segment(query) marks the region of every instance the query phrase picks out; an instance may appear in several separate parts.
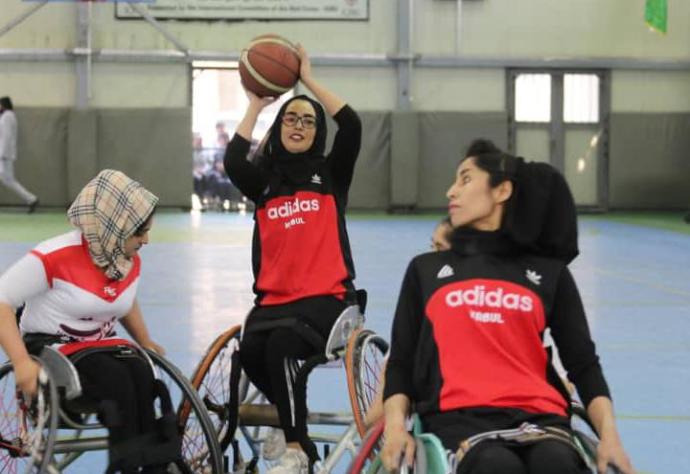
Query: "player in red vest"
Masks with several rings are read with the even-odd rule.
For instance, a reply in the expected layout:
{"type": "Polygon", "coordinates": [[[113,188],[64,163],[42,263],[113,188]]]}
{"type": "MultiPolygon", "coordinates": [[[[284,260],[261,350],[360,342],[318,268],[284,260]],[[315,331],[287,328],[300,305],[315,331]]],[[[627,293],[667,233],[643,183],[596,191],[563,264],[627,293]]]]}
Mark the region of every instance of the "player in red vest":
{"type": "Polygon", "coordinates": [[[270,473],[300,473],[308,470],[307,450],[312,461],[316,458],[315,448],[308,438],[306,422],[306,392],[293,387],[297,361],[325,350],[322,344],[315,344],[300,334],[299,328],[306,324],[318,333],[325,343],[334,322],[346,306],[356,302],[353,281],[355,274],[345,222],[348,193],[361,143],[361,123],[354,110],[313,78],[309,59],[303,48],[299,47],[301,58],[300,80],[320,102],[303,95],[292,98],[281,107],[265,141],[259,157],[254,163],[247,160],[253,131],[260,111],[272,101],[258,97],[249,92],[250,104],[226,150],[225,165],[229,178],[256,205],[252,255],[255,281],[256,305],[245,322],[240,350],[241,364],[252,382],[277,406],[288,449],[268,456],[281,458],[270,473]],[[331,151],[326,155],[326,112],[334,119],[338,127],[331,151]]]}
{"type": "Polygon", "coordinates": [[[419,414],[425,431],[436,434],[447,449],[464,454],[457,473],[505,473],[556,474],[589,472],[575,448],[569,442],[569,395],[559,382],[541,338],[549,327],[563,363],[601,437],[597,456],[600,472],[610,462],[629,474],[633,472],[617,431],[609,392],[590,334],[579,293],[567,265],[578,254],[576,213],[573,199],[563,177],[547,164],[529,163],[502,152],[486,140],[474,143],[458,168],[455,181],[447,192],[450,219],[454,228],[450,250],[420,255],[412,260],[404,278],[395,315],[384,390],[385,430],[384,463],[389,470],[413,459],[414,442],[404,424],[411,407],[419,414]],[[556,428],[556,435],[523,443],[516,441],[484,441],[472,446],[468,438],[488,431],[518,429],[530,426],[556,428]]]}

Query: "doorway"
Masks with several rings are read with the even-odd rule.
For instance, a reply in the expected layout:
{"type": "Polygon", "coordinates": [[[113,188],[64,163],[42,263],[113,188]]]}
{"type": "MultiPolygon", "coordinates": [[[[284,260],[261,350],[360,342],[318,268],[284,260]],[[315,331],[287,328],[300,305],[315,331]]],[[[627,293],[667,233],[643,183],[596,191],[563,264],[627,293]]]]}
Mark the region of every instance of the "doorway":
{"type": "Polygon", "coordinates": [[[603,211],[608,208],[608,120],[610,109],[610,83],[608,70],[526,70],[508,70],[509,151],[530,161],[548,162],[562,172],[569,184],[578,208],[586,210],[603,211]]]}
{"type": "MultiPolygon", "coordinates": [[[[249,103],[241,83],[237,62],[203,61],[195,61],[192,65],[192,113],[193,159],[192,171],[194,182],[194,194],[192,198],[192,209],[204,211],[246,211],[248,204],[247,200],[235,187],[225,173],[223,163],[225,150],[245,112],[249,103]]],[[[276,114],[283,103],[294,95],[291,90],[261,112],[253,132],[250,155],[254,153],[260,141],[269,129],[276,114]]]]}

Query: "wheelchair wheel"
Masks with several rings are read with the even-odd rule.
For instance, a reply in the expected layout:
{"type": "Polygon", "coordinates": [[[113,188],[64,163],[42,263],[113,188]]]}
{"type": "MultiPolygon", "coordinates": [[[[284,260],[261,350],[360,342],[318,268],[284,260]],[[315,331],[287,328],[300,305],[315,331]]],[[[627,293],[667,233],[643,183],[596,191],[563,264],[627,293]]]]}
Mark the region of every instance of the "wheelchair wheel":
{"type": "Polygon", "coordinates": [[[366,413],[376,397],[381,383],[385,356],[388,350],[388,343],[381,337],[369,330],[362,329],[354,332],[349,339],[345,357],[348,387],[349,394],[355,422],[359,433],[363,439],[368,429],[365,422],[366,413]]]}
{"type": "MultiPolygon", "coordinates": [[[[237,325],[224,332],[214,340],[195,370],[190,382],[198,393],[211,418],[217,438],[221,443],[221,449],[227,448],[233,434],[227,432],[231,429],[230,420],[231,415],[236,408],[230,407],[232,391],[239,387],[232,387],[231,378],[233,374],[233,365],[237,363],[236,353],[239,347],[241,326],[237,325]]],[[[235,373],[240,368],[236,366],[235,373]]]]}
{"type": "Polygon", "coordinates": [[[347,471],[348,474],[358,474],[362,473],[373,474],[385,473],[386,471],[377,453],[383,435],[384,425],[384,420],[379,420],[372,428],[369,433],[365,436],[358,452],[352,461],[347,471]]]}
{"type": "Polygon", "coordinates": [[[37,396],[29,407],[17,392],[13,369],[11,363],[6,363],[0,369],[0,439],[0,472],[23,473],[44,473],[52,461],[52,454],[57,432],[58,414],[57,390],[49,373],[43,367],[40,375],[37,396]]]}
{"type": "Polygon", "coordinates": [[[174,405],[178,406],[178,420],[180,432],[183,433],[182,446],[182,455],[184,464],[181,468],[183,472],[194,473],[222,474],[224,472],[222,458],[214,426],[204,405],[193,387],[175,366],[155,352],[146,350],[148,355],[158,370],[158,377],[167,387],[174,405]]]}

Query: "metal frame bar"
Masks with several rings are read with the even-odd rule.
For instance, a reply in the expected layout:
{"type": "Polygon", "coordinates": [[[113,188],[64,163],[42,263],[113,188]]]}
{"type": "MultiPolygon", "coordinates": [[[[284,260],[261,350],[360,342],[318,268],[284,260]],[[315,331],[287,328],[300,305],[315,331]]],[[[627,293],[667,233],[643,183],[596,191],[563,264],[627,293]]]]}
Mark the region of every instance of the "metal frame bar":
{"type": "Polygon", "coordinates": [[[550,138],[551,164],[565,176],[565,132],[563,120],[563,111],[564,107],[563,103],[564,97],[564,72],[560,71],[551,71],[551,109],[550,132],[550,138]]]}
{"type": "Polygon", "coordinates": [[[599,71],[600,83],[599,112],[599,117],[601,132],[598,149],[598,173],[597,182],[598,190],[597,195],[600,209],[607,212],[610,206],[609,199],[610,194],[609,181],[610,176],[609,159],[610,155],[609,151],[610,133],[611,99],[611,73],[609,70],[599,71]]]}
{"type": "Polygon", "coordinates": [[[80,452],[104,450],[108,449],[108,437],[88,437],[90,438],[78,439],[69,439],[56,441],[53,452],[56,454],[69,454],[73,452],[80,452]]]}
{"type": "Polygon", "coordinates": [[[93,55],[91,46],[92,34],[91,21],[92,7],[92,3],[77,3],[77,47],[74,51],[79,53],[75,57],[76,81],[76,105],[77,109],[85,109],[89,107],[91,96],[92,63],[93,55]]]}
{"type": "Polygon", "coordinates": [[[127,4],[143,18],[148,23],[161,34],[179,50],[186,56],[188,55],[189,49],[162,25],[149,13],[133,2],[127,0],[127,4]]]}
{"type": "Polygon", "coordinates": [[[48,3],[48,0],[44,0],[44,1],[27,9],[27,10],[11,20],[0,29],[0,37],[7,33],[32,15],[41,8],[48,3]]]}
{"type": "Polygon", "coordinates": [[[412,28],[411,24],[413,7],[413,0],[398,0],[397,44],[398,52],[395,58],[396,62],[397,76],[397,108],[400,110],[410,110],[412,107],[411,88],[412,84],[412,72],[414,64],[414,58],[411,52],[412,48],[412,28]]]}
{"type": "MultiPolygon", "coordinates": [[[[517,68],[542,69],[568,69],[577,70],[588,69],[678,71],[690,71],[690,60],[660,59],[604,58],[566,58],[557,60],[534,58],[469,58],[457,56],[440,56],[411,54],[407,55],[391,54],[337,54],[316,54],[311,56],[312,64],[319,66],[334,67],[394,67],[400,62],[412,62],[416,68],[483,69],[513,69],[517,68]]],[[[178,63],[207,60],[216,61],[238,61],[241,53],[201,50],[190,50],[186,53],[176,50],[125,50],[104,48],[92,50],[94,62],[125,62],[178,63]]],[[[0,48],[0,61],[66,61],[86,53],[78,48],[70,49],[26,48],[18,49],[0,48]]]]}
{"type": "Polygon", "coordinates": [[[357,426],[353,423],[343,435],[336,440],[335,447],[328,456],[322,463],[318,472],[320,474],[327,474],[332,472],[338,462],[346,452],[350,452],[353,457],[356,452],[357,448],[354,440],[358,437],[357,426]]]}

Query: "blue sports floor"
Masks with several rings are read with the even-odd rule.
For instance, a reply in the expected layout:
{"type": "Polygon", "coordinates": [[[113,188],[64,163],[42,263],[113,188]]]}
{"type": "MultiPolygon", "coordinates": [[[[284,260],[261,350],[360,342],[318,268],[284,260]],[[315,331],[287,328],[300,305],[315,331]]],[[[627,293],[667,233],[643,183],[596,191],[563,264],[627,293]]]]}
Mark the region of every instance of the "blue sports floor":
{"type": "MultiPolygon", "coordinates": [[[[636,225],[635,220],[585,216],[580,219],[581,254],[571,266],[585,303],[590,325],[612,391],[622,438],[637,470],[643,473],[690,473],[690,283],[690,233],[636,225]]],[[[209,343],[223,329],[240,322],[252,305],[250,259],[251,215],[162,213],[156,217],[150,245],[142,250],[143,270],[139,299],[153,337],[168,349],[168,357],[189,375],[209,343]]],[[[355,214],[349,218],[349,231],[358,274],[357,285],[370,293],[366,325],[389,338],[390,324],[403,272],[411,256],[428,250],[430,235],[438,216],[416,217],[368,216],[355,214]]],[[[40,214],[29,216],[8,212],[0,213],[0,273],[38,242],[68,229],[62,214],[40,214]]],[[[310,384],[310,406],[316,410],[348,408],[343,370],[326,369],[316,372],[310,384]]],[[[90,474],[102,470],[102,454],[88,455],[68,472],[90,474]]]]}

